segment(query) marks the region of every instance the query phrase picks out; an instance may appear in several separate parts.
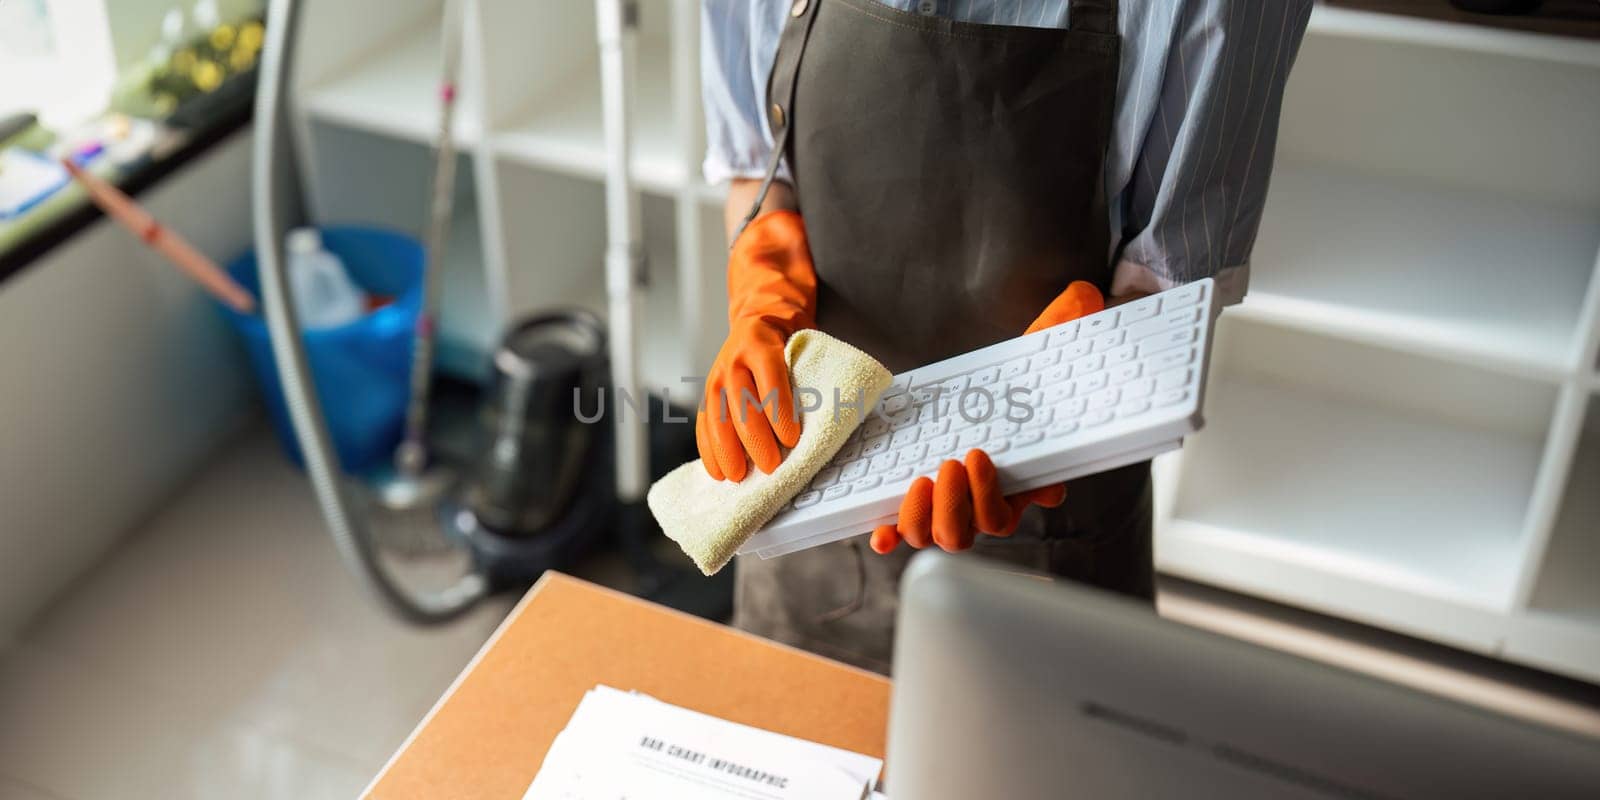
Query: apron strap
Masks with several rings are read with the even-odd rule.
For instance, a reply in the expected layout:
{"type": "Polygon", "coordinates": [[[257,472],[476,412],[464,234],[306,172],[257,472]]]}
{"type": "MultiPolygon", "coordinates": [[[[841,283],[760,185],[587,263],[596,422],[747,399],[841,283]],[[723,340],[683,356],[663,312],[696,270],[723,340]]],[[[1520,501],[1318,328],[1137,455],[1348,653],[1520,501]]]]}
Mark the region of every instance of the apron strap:
{"type": "Polygon", "coordinates": [[[1068,0],[1068,26],[1070,30],[1112,34],[1118,34],[1118,0],[1068,0]]]}
{"type": "Polygon", "coordinates": [[[791,127],[795,80],[801,58],[817,9],[822,0],[794,0],[788,22],[781,37],[773,68],[769,78],[768,97],[770,103],[766,115],[774,137],[774,146],[757,194],[750,208],[732,236],[729,246],[758,215],[782,160],[785,156],[791,127]]]}

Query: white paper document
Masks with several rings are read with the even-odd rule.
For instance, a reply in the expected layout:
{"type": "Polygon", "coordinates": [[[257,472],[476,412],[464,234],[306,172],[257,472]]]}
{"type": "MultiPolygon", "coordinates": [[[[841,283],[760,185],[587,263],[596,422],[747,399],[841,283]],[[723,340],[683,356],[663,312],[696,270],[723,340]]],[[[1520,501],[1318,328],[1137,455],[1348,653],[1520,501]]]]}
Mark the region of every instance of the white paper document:
{"type": "Polygon", "coordinates": [[[552,744],[523,800],[838,800],[861,800],[869,796],[883,763],[879,759],[722,720],[647,697],[599,685],[587,693],[568,724],[552,744]]]}

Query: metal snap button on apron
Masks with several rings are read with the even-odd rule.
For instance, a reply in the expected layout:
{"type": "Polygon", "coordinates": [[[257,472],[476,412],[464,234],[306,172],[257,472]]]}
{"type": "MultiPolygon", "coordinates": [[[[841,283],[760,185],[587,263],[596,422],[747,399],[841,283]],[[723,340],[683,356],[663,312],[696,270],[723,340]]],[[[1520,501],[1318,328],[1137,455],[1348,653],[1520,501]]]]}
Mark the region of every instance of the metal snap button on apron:
{"type": "Polygon", "coordinates": [[[791,16],[798,18],[804,13],[808,6],[808,0],[795,0],[791,8],[791,16]]]}
{"type": "Polygon", "coordinates": [[[771,107],[770,111],[772,118],[772,123],[775,128],[782,128],[785,123],[785,116],[784,111],[781,105],[774,103],[771,107]]]}

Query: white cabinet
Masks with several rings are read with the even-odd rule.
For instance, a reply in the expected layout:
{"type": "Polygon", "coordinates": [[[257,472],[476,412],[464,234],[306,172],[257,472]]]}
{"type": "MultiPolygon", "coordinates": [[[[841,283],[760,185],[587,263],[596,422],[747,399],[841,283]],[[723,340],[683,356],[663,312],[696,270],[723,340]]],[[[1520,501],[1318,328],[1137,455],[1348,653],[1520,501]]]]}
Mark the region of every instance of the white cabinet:
{"type": "Polygon", "coordinates": [[[1600,680],[1600,404],[1594,400],[1600,317],[1600,150],[1600,43],[1580,42],[1318,7],[1286,93],[1276,167],[1253,259],[1250,296],[1221,318],[1203,431],[1158,464],[1158,565],[1164,571],[1590,680],[1600,680]]]}
{"type": "MultiPolygon", "coordinates": [[[[1254,257],[1251,294],[1222,317],[1205,430],[1158,464],[1158,565],[1165,571],[1576,676],[1600,681],[1600,307],[1600,149],[1600,45],[1319,7],[1287,90],[1276,170],[1254,257]]],[[[472,373],[505,320],[533,310],[574,303],[603,313],[603,158],[594,11],[589,3],[466,0],[467,36],[457,133],[463,145],[459,213],[447,260],[442,345],[448,367],[472,373]]],[[[319,221],[375,221],[415,232],[421,229],[436,108],[440,5],[426,0],[348,0],[306,4],[292,107],[312,209],[319,221]]],[[[717,189],[702,184],[697,0],[641,2],[633,161],[650,263],[644,347],[645,382],[680,390],[679,377],[701,375],[725,333],[721,216],[717,189]]]]}

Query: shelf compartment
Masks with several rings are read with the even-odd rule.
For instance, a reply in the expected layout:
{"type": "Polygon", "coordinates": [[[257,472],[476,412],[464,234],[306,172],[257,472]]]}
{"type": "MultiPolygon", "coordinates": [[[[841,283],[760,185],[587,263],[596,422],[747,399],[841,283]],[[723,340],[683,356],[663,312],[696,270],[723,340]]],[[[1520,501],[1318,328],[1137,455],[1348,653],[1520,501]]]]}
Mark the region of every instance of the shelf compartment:
{"type": "MultiPolygon", "coordinates": [[[[440,33],[437,20],[429,20],[411,27],[371,49],[366,58],[301,92],[304,110],[315,119],[413,142],[432,143],[437,137],[439,100],[438,91],[441,76],[440,33]]],[[[460,146],[466,147],[477,140],[479,115],[473,106],[474,93],[464,88],[457,93],[458,100],[454,115],[454,136],[460,146]]]]}
{"type": "MultiPolygon", "coordinates": [[[[513,318],[561,306],[585,308],[606,319],[608,312],[604,267],[603,185],[567,174],[497,164],[498,181],[507,218],[505,231],[509,289],[508,307],[513,318]]],[[[646,194],[641,204],[643,240],[647,248],[649,286],[639,294],[640,337],[638,341],[642,382],[650,390],[670,389],[674,401],[682,402],[692,396],[692,388],[679,382],[694,371],[690,343],[679,309],[678,272],[676,268],[675,202],[646,194]]],[[[720,280],[720,270],[706,280],[720,280]]]]}
{"type": "Polygon", "coordinates": [[[1591,144],[1600,138],[1600,50],[1593,43],[1410,19],[1391,14],[1358,12],[1317,5],[1282,101],[1278,157],[1337,163],[1381,174],[1451,185],[1504,196],[1542,197],[1573,208],[1600,210],[1600,164],[1591,144]]]}
{"type": "Polygon", "coordinates": [[[1164,570],[1257,593],[1269,598],[1490,652],[1497,644],[1501,621],[1514,596],[1527,507],[1556,390],[1541,384],[1230,318],[1230,311],[1221,321],[1206,403],[1206,428],[1187,440],[1158,539],[1158,562],[1164,570]]]}
{"type": "MultiPolygon", "coordinates": [[[[605,161],[598,54],[591,51],[582,67],[530,103],[508,126],[492,135],[492,146],[498,154],[529,166],[595,179],[604,179],[605,161]]],[[[637,49],[632,148],[634,177],[642,190],[670,195],[687,186],[692,178],[697,188],[701,183],[698,171],[687,162],[672,98],[670,44],[661,40],[641,38],[637,49]]]]}
{"type": "Polygon", "coordinates": [[[1311,164],[1281,163],[1275,172],[1254,254],[1251,292],[1237,311],[1243,316],[1365,342],[1552,378],[1569,371],[1581,306],[1600,246],[1600,223],[1584,212],[1471,191],[1441,188],[1311,164]]]}
{"type": "Polygon", "coordinates": [[[1600,680],[1600,397],[1590,401],[1586,421],[1567,479],[1563,500],[1536,578],[1528,607],[1509,637],[1506,648],[1508,656],[1589,680],[1600,680]]]}

